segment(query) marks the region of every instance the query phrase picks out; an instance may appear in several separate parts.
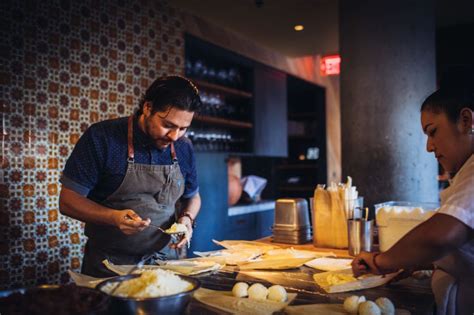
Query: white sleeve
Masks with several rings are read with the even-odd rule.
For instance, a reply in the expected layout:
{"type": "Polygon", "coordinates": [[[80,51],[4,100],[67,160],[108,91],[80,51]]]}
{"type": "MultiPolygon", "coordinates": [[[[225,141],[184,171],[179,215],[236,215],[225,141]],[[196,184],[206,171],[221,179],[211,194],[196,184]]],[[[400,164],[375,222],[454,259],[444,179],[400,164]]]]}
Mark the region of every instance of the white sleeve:
{"type": "Polygon", "coordinates": [[[460,177],[453,188],[453,192],[443,204],[437,212],[440,213],[450,215],[456,218],[461,221],[472,229],[474,226],[474,174],[471,172],[465,172],[462,177],[460,177]]]}

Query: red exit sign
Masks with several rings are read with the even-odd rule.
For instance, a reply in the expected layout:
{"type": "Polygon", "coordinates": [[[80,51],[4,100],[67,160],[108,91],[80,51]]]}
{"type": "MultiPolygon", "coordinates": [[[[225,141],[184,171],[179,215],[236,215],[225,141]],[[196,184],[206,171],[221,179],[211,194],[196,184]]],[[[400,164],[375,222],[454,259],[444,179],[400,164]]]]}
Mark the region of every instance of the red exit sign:
{"type": "Polygon", "coordinates": [[[340,69],[341,57],[338,55],[331,55],[327,56],[323,56],[321,59],[320,68],[322,77],[323,76],[337,75],[340,74],[340,69]]]}

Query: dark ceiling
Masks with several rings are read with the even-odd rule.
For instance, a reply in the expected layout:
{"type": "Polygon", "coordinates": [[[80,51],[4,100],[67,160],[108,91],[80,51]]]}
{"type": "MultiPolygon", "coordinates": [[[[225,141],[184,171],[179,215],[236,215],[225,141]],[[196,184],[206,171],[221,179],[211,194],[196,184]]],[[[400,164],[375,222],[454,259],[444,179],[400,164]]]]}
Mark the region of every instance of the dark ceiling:
{"type": "MultiPolygon", "coordinates": [[[[309,55],[333,53],[339,51],[338,38],[338,0],[173,0],[169,3],[207,20],[212,23],[242,35],[262,45],[291,57],[299,57],[309,55]],[[295,32],[292,27],[296,24],[303,24],[305,28],[302,32],[295,32]],[[257,3],[263,4],[258,7],[257,3]]],[[[474,0],[436,0],[436,19],[437,29],[453,25],[474,23],[474,0]]]]}

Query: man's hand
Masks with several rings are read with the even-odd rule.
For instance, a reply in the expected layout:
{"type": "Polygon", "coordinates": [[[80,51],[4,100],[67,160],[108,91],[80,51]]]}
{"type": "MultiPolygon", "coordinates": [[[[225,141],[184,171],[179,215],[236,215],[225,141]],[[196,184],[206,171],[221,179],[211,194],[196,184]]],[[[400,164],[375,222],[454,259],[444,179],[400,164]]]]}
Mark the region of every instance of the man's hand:
{"type": "Polygon", "coordinates": [[[148,227],[151,221],[149,218],[144,220],[139,216],[131,209],[121,210],[114,211],[113,216],[114,225],[120,229],[124,234],[128,235],[132,235],[139,232],[143,231],[144,229],[148,227]]]}
{"type": "Polygon", "coordinates": [[[173,248],[180,248],[186,245],[191,240],[193,231],[191,219],[190,218],[186,216],[183,216],[178,219],[177,223],[180,223],[185,225],[188,231],[184,237],[176,244],[171,244],[170,247],[173,248]]]}

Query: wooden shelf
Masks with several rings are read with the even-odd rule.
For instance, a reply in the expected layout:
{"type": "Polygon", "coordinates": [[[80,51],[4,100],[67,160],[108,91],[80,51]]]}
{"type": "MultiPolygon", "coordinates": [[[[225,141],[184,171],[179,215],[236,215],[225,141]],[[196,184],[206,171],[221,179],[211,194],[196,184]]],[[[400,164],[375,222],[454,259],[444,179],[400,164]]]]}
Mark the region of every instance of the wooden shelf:
{"type": "Polygon", "coordinates": [[[296,186],[279,186],[278,189],[282,191],[289,191],[287,192],[293,191],[298,192],[302,191],[305,192],[310,191],[314,191],[314,190],[316,186],[300,186],[294,185],[296,186]]]}
{"type": "Polygon", "coordinates": [[[288,113],[288,119],[293,120],[307,120],[316,119],[318,114],[315,112],[303,112],[299,113],[288,113]]]}
{"type": "Polygon", "coordinates": [[[283,170],[301,170],[312,169],[316,169],[318,168],[317,164],[285,164],[277,166],[278,169],[283,170]]]}
{"type": "Polygon", "coordinates": [[[192,80],[199,88],[212,89],[212,90],[224,93],[228,95],[240,97],[245,98],[252,98],[253,94],[246,91],[236,89],[204,81],[193,79],[192,80]]]}
{"type": "Polygon", "coordinates": [[[223,126],[235,128],[249,129],[253,128],[253,124],[249,122],[240,121],[221,118],[209,116],[200,115],[196,115],[194,118],[195,121],[208,123],[210,124],[223,126]]]}

